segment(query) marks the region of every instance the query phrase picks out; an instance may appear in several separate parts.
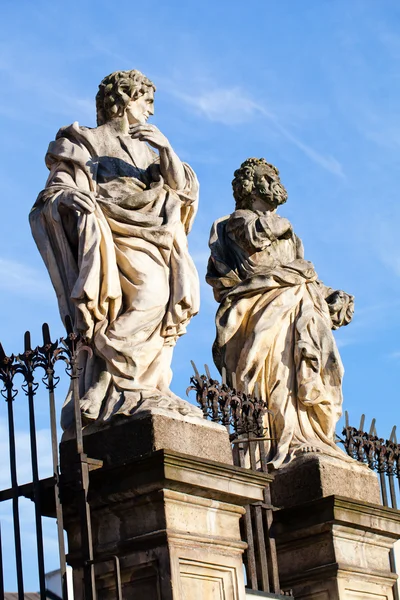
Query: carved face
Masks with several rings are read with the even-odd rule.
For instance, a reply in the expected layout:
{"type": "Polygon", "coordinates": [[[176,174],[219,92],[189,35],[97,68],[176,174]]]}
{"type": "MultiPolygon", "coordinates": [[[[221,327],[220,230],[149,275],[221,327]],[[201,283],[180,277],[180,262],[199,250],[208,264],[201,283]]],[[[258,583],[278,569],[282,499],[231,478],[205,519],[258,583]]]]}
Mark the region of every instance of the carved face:
{"type": "Polygon", "coordinates": [[[132,99],[127,106],[125,110],[128,119],[129,125],[140,124],[145,124],[149,116],[154,114],[154,90],[150,88],[144,94],[140,96],[136,99],[132,99]]]}
{"type": "Polygon", "coordinates": [[[285,194],[285,191],[279,180],[272,178],[266,167],[262,165],[254,167],[252,196],[253,198],[252,210],[272,210],[276,209],[278,205],[282,203],[282,198],[285,194]]]}

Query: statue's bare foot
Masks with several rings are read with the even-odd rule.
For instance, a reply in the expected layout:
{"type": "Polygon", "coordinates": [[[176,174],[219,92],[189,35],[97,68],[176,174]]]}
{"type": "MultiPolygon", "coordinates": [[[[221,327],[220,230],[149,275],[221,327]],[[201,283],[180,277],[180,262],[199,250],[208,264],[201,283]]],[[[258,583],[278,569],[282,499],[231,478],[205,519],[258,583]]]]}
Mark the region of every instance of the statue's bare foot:
{"type": "Polygon", "coordinates": [[[295,455],[297,456],[302,454],[313,453],[321,453],[322,449],[318,447],[309,445],[304,445],[299,448],[295,451],[295,455]]]}
{"type": "Polygon", "coordinates": [[[168,394],[161,393],[157,396],[149,397],[144,397],[138,406],[138,410],[150,410],[153,408],[158,408],[176,412],[184,416],[204,417],[200,409],[183,400],[171,392],[169,390],[168,394]]]}

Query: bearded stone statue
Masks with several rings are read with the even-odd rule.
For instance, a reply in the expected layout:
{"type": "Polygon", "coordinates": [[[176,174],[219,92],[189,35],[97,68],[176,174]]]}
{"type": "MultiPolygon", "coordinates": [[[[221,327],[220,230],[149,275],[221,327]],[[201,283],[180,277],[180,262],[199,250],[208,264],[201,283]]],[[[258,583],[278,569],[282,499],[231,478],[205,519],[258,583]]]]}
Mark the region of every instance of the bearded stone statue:
{"type": "MultiPolygon", "coordinates": [[[[165,136],[146,120],[154,113],[154,84],[137,70],[113,72],[101,82],[96,99],[98,127],[92,128],[82,127],[77,123],[61,128],[46,155],[46,164],[50,172],[45,188],[39,195],[30,215],[32,233],[48,270],[57,295],[61,317],[71,316],[76,330],[89,339],[93,349],[93,356],[81,355],[80,400],[84,422],[108,423],[115,415],[129,416],[140,407],[159,406],[186,414],[202,415],[200,411],[174,395],[169,388],[172,374],[170,366],[174,345],[199,307],[199,286],[197,272],[188,251],[187,238],[197,211],[198,183],[194,171],[179,159],[165,136]]],[[[69,429],[73,416],[73,398],[71,389],[63,409],[62,426],[69,429]]]]}
{"type": "Polygon", "coordinates": [[[270,412],[269,433],[273,441],[269,443],[269,463],[277,469],[298,454],[306,452],[319,452],[345,458],[345,454],[335,445],[335,427],[341,415],[343,366],[331,330],[349,324],[353,314],[353,297],[341,291],[334,291],[319,280],[312,263],[304,259],[303,246],[288,220],[276,214],[278,206],[287,200],[287,193],[280,181],[278,170],[263,159],[250,158],[236,171],[232,186],[237,209],[231,214],[216,221],[211,229],[210,244],[211,253],[206,280],[213,288],[216,301],[220,304],[216,317],[217,336],[213,348],[214,361],[221,372],[224,366],[232,385],[232,374],[236,375],[237,386],[252,393],[256,388],[260,396],[267,401],[270,412]]]}

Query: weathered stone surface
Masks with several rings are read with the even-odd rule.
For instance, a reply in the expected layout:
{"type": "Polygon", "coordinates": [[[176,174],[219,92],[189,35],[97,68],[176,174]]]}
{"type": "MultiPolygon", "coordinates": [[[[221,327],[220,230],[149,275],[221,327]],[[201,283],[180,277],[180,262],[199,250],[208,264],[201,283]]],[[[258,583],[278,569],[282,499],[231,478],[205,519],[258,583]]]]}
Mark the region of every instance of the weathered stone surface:
{"type": "MultiPolygon", "coordinates": [[[[148,457],[95,471],[91,475],[89,499],[91,507],[94,550],[97,559],[117,555],[120,559],[123,597],[151,600],[245,600],[242,555],[245,545],[241,540],[238,520],[244,512],[243,506],[250,502],[262,501],[264,487],[271,477],[263,474],[178,453],[159,451],[148,457]]],[[[68,559],[72,565],[81,552],[78,517],[73,508],[73,490],[67,494],[66,498],[69,509],[66,514],[65,525],[68,533],[69,551],[68,559]]],[[[98,600],[115,600],[115,585],[113,577],[112,562],[103,562],[96,567],[98,600]]],[[[80,570],[75,568],[75,591],[77,599],[82,597],[80,570]]]]}
{"type": "MultiPolygon", "coordinates": [[[[154,411],[143,411],[135,413],[132,418],[118,420],[116,426],[87,429],[84,438],[84,449],[87,455],[91,458],[102,460],[107,467],[120,465],[141,457],[147,456],[158,450],[174,451],[228,464],[233,464],[231,446],[226,428],[220,425],[201,418],[180,415],[171,411],[158,409],[154,411]]],[[[73,460],[76,445],[74,439],[64,440],[60,446],[61,470],[68,470],[68,462],[73,460]]]]}
{"type": "Polygon", "coordinates": [[[345,457],[335,444],[335,428],[342,411],[342,385],[343,367],[331,330],[350,323],[353,313],[353,297],[341,291],[334,291],[319,280],[313,264],[305,260],[302,242],[296,235],[289,221],[276,213],[277,207],[287,200],[287,192],[280,182],[278,170],[263,159],[252,158],[245,161],[235,173],[233,188],[236,205],[235,212],[216,221],[211,229],[210,242],[211,255],[206,279],[213,288],[215,298],[220,304],[216,317],[217,335],[213,350],[215,362],[220,371],[225,367],[229,384],[253,393],[267,400],[270,411],[268,426],[272,442],[269,448],[269,461],[277,469],[299,452],[322,452],[340,457],[345,457]]]}
{"type": "MultiPolygon", "coordinates": [[[[155,85],[140,72],[135,70],[114,72],[101,82],[96,99],[98,127],[92,128],[82,127],[77,123],[61,128],[46,154],[46,164],[50,171],[49,177],[30,214],[32,232],[47,268],[57,295],[61,317],[71,316],[76,331],[89,339],[94,353],[80,355],[80,401],[84,422],[109,423],[116,415],[129,417],[139,404],[147,407],[160,405],[182,414],[196,414],[197,409],[174,395],[170,389],[172,352],[177,339],[186,332],[186,326],[199,309],[199,285],[197,272],[188,251],[187,238],[197,210],[198,182],[193,169],[180,161],[166,137],[154,126],[146,123],[153,112],[155,85]]],[[[73,422],[73,391],[71,387],[62,414],[63,429],[69,429],[73,422]]]]}
{"type": "Polygon", "coordinates": [[[296,458],[286,466],[281,468],[274,472],[274,479],[271,485],[271,496],[273,505],[280,508],[293,506],[335,494],[353,499],[376,504],[381,504],[380,487],[376,474],[365,465],[359,463],[354,460],[342,460],[320,453],[307,453],[296,458]]]}
{"type": "Polygon", "coordinates": [[[274,533],[277,543],[281,583],[283,589],[293,589],[295,600],[393,600],[393,589],[397,576],[390,572],[389,563],[389,552],[396,540],[400,538],[400,512],[373,504],[335,496],[330,496],[322,499],[278,511],[274,515],[274,533]]]}

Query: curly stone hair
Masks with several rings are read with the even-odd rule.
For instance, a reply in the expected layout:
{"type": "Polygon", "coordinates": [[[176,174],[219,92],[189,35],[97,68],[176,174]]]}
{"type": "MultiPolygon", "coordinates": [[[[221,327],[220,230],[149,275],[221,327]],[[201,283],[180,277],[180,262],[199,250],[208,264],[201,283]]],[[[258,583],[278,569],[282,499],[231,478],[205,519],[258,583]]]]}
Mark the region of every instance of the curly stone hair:
{"type": "Polygon", "coordinates": [[[232,182],[233,193],[236,203],[236,210],[241,209],[252,209],[252,205],[257,195],[261,195],[262,191],[257,184],[254,178],[256,167],[264,167],[270,184],[270,191],[277,205],[283,204],[287,199],[287,192],[280,181],[278,169],[273,165],[269,163],[263,158],[248,158],[234,173],[234,178],[232,182]]]}
{"type": "Polygon", "coordinates": [[[100,126],[114,118],[122,116],[126,107],[130,101],[136,99],[147,92],[149,87],[156,92],[156,88],[152,81],[145,76],[138,70],[131,70],[129,71],[117,71],[112,73],[103,79],[99,86],[99,90],[96,97],[97,124],[100,126]]]}

